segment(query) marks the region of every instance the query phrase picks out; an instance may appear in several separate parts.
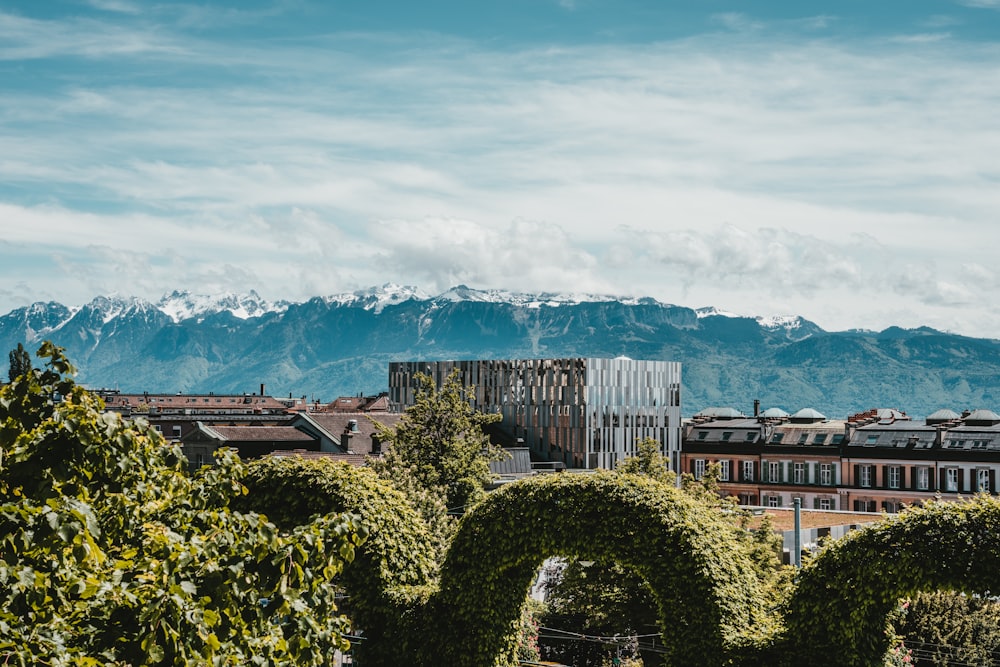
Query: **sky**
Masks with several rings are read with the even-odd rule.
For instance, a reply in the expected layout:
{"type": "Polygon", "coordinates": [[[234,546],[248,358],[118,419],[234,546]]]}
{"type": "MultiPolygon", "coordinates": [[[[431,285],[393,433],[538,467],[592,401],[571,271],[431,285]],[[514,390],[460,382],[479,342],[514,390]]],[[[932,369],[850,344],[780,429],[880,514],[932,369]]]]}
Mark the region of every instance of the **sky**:
{"type": "Polygon", "coordinates": [[[743,315],[801,315],[828,330],[925,326],[978,337],[1000,338],[1000,0],[775,1],[731,0],[161,0],[8,0],[0,6],[0,313],[41,300],[79,306],[104,293],[157,300],[174,289],[206,294],[255,290],[267,299],[299,301],[393,282],[435,294],[459,284],[481,289],[651,297],[690,308],[712,306],[743,315]]]}

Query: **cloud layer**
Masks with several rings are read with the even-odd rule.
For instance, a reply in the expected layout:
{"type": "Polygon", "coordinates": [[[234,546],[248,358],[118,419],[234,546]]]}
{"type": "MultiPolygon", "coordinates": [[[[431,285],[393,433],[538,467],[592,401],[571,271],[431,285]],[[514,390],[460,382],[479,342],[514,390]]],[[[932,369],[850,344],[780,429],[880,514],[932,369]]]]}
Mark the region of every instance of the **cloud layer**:
{"type": "MultiPolygon", "coordinates": [[[[1000,166],[1000,49],[996,43],[964,41],[916,25],[911,32],[849,38],[827,33],[838,17],[806,17],[790,28],[736,13],[712,16],[701,34],[659,42],[500,46],[433,33],[318,33],[310,39],[220,40],[203,33],[222,18],[208,10],[141,15],[125,0],[93,0],[93,16],[42,18],[0,13],[0,65],[10,74],[0,86],[0,214],[2,218],[0,311],[49,297],[76,304],[108,290],[156,298],[169,290],[257,289],[268,297],[298,299],[392,281],[442,290],[456,283],[534,291],[600,291],[756,314],[798,313],[830,328],[927,325],[994,338],[1000,329],[994,249],[1000,239],[1000,166]]],[[[252,25],[267,11],[229,17],[252,25]]]]}

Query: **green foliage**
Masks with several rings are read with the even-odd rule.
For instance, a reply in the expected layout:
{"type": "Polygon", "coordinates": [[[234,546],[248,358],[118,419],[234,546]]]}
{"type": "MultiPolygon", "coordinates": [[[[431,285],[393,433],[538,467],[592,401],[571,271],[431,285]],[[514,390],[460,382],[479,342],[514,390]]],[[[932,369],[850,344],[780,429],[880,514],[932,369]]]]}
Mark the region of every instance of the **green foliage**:
{"type": "Polygon", "coordinates": [[[74,370],[59,348],[46,343],[38,353],[46,362],[0,390],[0,659],[10,665],[164,665],[325,664],[331,650],[348,646],[343,636],[347,620],[338,616],[331,582],[352,557],[365,532],[354,516],[325,516],[284,536],[261,515],[231,511],[229,501],[243,492],[243,466],[232,452],[223,452],[217,466],[190,477],[179,449],[168,444],[145,423],[127,423],[114,414],[102,413],[102,402],[67,378],[74,370]]]}
{"type": "Polygon", "coordinates": [[[18,343],[17,347],[9,352],[9,369],[8,373],[9,381],[13,382],[22,375],[31,372],[32,368],[32,364],[30,355],[24,347],[22,343],[18,343]]]}
{"type": "Polygon", "coordinates": [[[548,556],[621,563],[637,571],[648,583],[655,599],[667,659],[677,665],[731,665],[765,641],[772,623],[759,601],[762,582],[755,571],[737,528],[717,511],[673,488],[638,476],[601,473],[543,476],[511,484],[493,493],[464,518],[442,568],[440,591],[431,601],[435,624],[417,664],[430,665],[513,665],[521,607],[539,564],[548,556]]]}
{"type": "Polygon", "coordinates": [[[669,459],[662,454],[660,442],[652,438],[644,438],[637,443],[637,451],[635,456],[628,457],[618,463],[616,470],[623,474],[637,474],[645,476],[665,484],[673,485],[676,480],[676,474],[670,470],[669,459]]]}
{"type": "Polygon", "coordinates": [[[344,606],[355,624],[364,631],[365,640],[354,649],[360,663],[370,666],[401,664],[410,642],[400,619],[412,617],[423,591],[418,588],[431,585],[436,579],[435,541],[420,517],[408,503],[404,495],[369,470],[327,460],[275,457],[252,461],[244,481],[249,493],[234,502],[238,508],[263,512],[283,528],[293,527],[330,513],[349,511],[357,515],[368,531],[368,539],[359,547],[354,561],[340,580],[349,602],[344,606]]]}
{"type": "Polygon", "coordinates": [[[824,655],[829,665],[864,666],[880,664],[891,643],[891,633],[887,632],[887,621],[901,599],[910,598],[922,591],[944,590],[983,595],[1000,590],[1000,501],[984,495],[967,502],[932,502],[854,532],[829,544],[802,569],[787,609],[786,665],[800,664],[810,656],[824,655]]]}
{"type": "MultiPolygon", "coordinates": [[[[484,494],[484,487],[492,479],[488,463],[502,455],[502,451],[492,445],[483,431],[483,426],[499,421],[501,415],[483,413],[474,409],[466,398],[457,369],[437,388],[431,377],[419,374],[415,377],[420,384],[413,405],[409,407],[395,428],[388,428],[377,424],[380,436],[392,444],[388,452],[380,461],[373,462],[373,467],[382,475],[395,481],[401,477],[413,481],[422,489],[442,491],[448,509],[460,512],[478,502],[484,494]]],[[[398,484],[405,489],[409,484],[398,484]]]]}
{"type": "Polygon", "coordinates": [[[951,591],[920,592],[902,605],[903,612],[893,621],[894,628],[915,658],[914,664],[918,667],[946,667],[953,664],[995,664],[1000,658],[1000,602],[994,599],[967,595],[951,591]]]}

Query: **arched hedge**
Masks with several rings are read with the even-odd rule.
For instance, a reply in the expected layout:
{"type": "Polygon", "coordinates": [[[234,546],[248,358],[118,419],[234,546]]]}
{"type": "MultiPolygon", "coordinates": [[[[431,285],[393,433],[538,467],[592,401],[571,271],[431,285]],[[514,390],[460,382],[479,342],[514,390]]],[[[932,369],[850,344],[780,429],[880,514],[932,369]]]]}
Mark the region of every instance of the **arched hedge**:
{"type": "Polygon", "coordinates": [[[512,666],[520,611],[538,567],[545,558],[558,555],[592,560],[615,561],[636,569],[650,585],[659,608],[663,640],[668,651],[667,664],[719,666],[732,663],[758,648],[768,626],[758,577],[745,549],[746,539],[731,522],[725,521],[718,509],[696,501],[677,489],[638,476],[597,473],[552,475],[515,483],[494,493],[464,518],[443,564],[440,589],[431,602],[433,626],[426,629],[420,665],[455,666],[512,666]]]}
{"type": "Polygon", "coordinates": [[[828,666],[860,667],[880,664],[889,646],[885,620],[902,599],[921,591],[952,590],[975,594],[996,594],[1000,589],[1000,500],[982,496],[968,502],[932,502],[848,535],[832,543],[804,567],[788,605],[786,651],[788,665],[811,664],[818,660],[828,666]]]}
{"type": "Polygon", "coordinates": [[[279,527],[289,528],[308,522],[317,515],[344,512],[356,513],[369,532],[367,540],[357,549],[354,561],[345,571],[342,580],[348,598],[344,607],[364,633],[365,640],[356,645],[359,662],[371,667],[394,667],[401,664],[401,656],[413,651],[407,640],[416,634],[411,630],[435,579],[434,544],[423,521],[401,493],[369,470],[327,460],[308,460],[297,457],[269,457],[251,462],[244,483],[249,492],[237,503],[244,509],[263,513],[279,527]]]}

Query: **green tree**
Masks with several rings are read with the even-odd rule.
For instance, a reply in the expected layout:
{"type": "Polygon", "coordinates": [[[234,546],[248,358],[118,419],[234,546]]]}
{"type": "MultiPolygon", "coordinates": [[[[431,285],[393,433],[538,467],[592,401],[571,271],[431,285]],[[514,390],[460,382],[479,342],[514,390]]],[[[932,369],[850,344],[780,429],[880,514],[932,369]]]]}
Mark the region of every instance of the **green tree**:
{"type": "Polygon", "coordinates": [[[662,454],[660,442],[652,438],[646,438],[638,441],[636,454],[619,462],[616,469],[619,473],[628,474],[641,474],[656,480],[660,482],[673,485],[677,479],[674,472],[670,470],[669,459],[662,454]]]}
{"type": "Polygon", "coordinates": [[[430,376],[418,375],[417,380],[420,384],[413,406],[407,408],[399,423],[393,429],[376,424],[380,436],[391,444],[385,457],[372,462],[378,474],[391,480],[405,493],[423,489],[444,499],[449,512],[460,513],[480,500],[491,477],[489,462],[503,456],[502,449],[491,444],[482,427],[500,420],[501,415],[483,413],[472,407],[456,369],[438,389],[430,376]]]}
{"type": "Polygon", "coordinates": [[[901,605],[901,612],[895,620],[895,632],[902,638],[904,647],[911,649],[916,667],[946,667],[957,664],[991,665],[1000,662],[1000,603],[993,599],[967,595],[951,591],[935,591],[918,594],[901,605]]]}
{"type": "Polygon", "coordinates": [[[73,368],[60,349],[46,342],[39,352],[45,366],[0,389],[0,660],[9,665],[164,665],[325,664],[332,650],[346,647],[347,620],[338,615],[331,582],[351,558],[365,531],[352,516],[328,515],[284,535],[261,515],[231,511],[229,501],[246,491],[240,482],[245,470],[235,453],[223,450],[217,465],[190,476],[179,448],[168,444],[144,422],[125,422],[116,414],[103,412],[103,402],[72,382],[73,368]]]}
{"type": "Polygon", "coordinates": [[[9,369],[8,373],[9,381],[14,382],[18,377],[32,371],[32,364],[30,355],[20,342],[17,347],[9,352],[9,369]]]}

